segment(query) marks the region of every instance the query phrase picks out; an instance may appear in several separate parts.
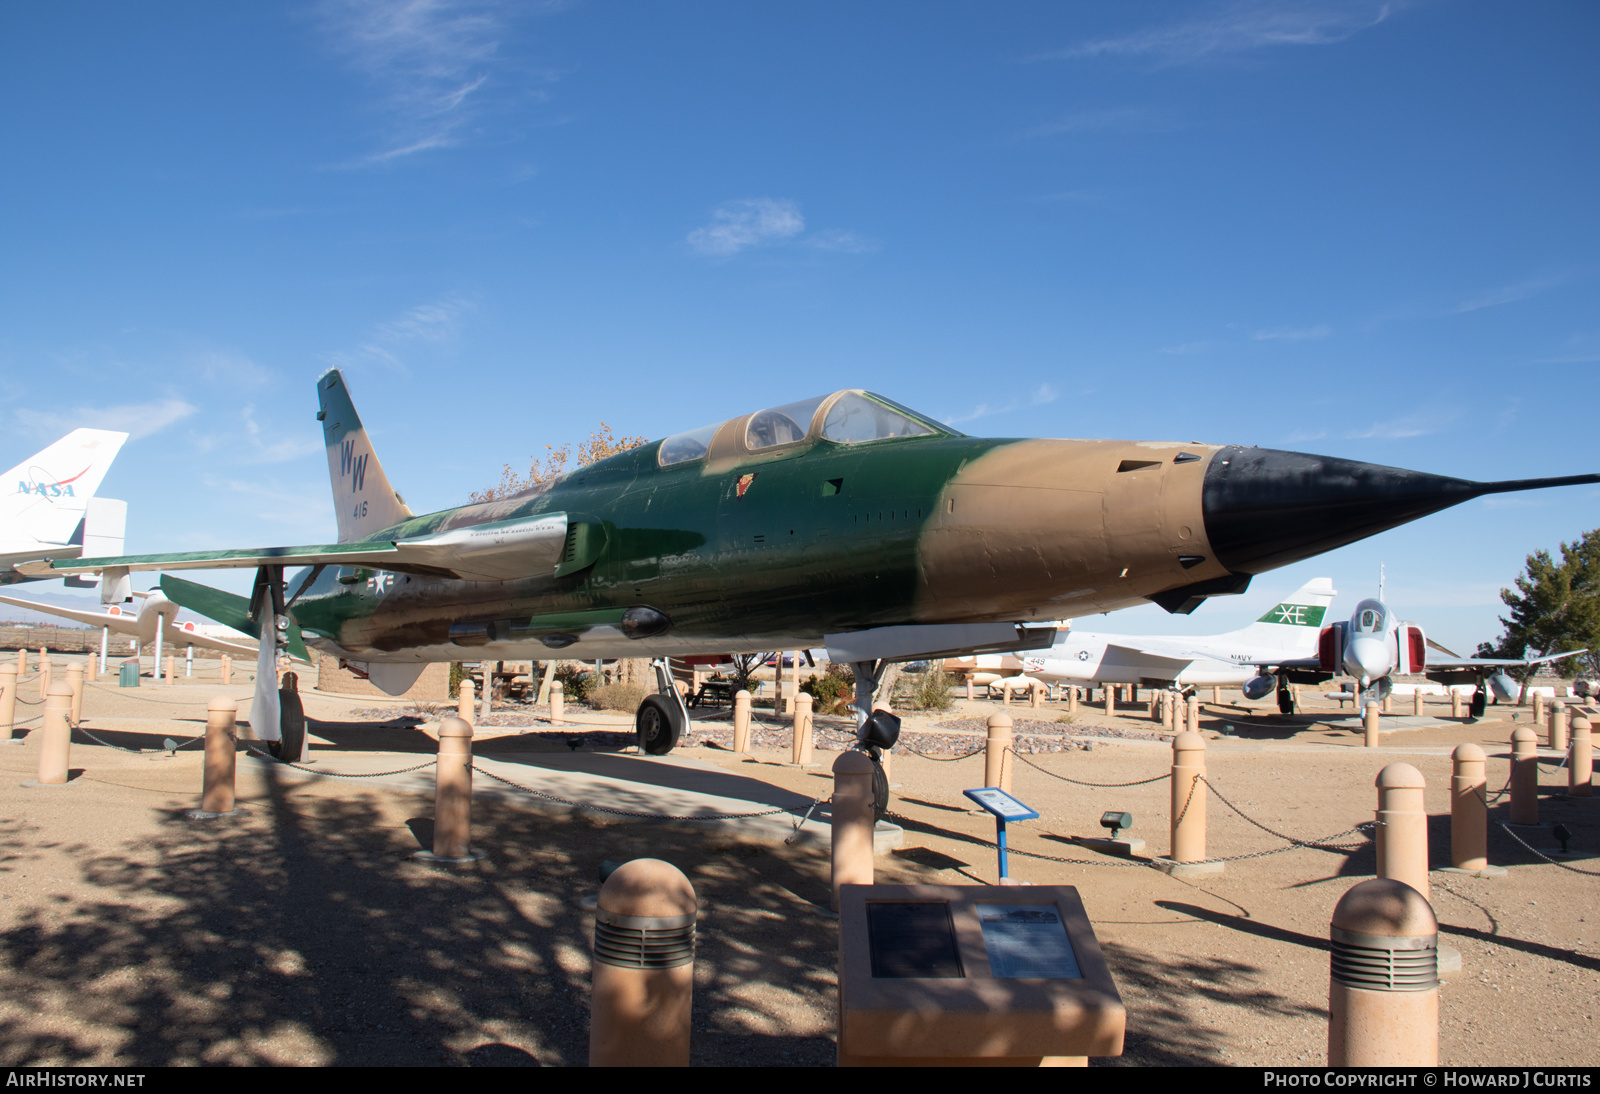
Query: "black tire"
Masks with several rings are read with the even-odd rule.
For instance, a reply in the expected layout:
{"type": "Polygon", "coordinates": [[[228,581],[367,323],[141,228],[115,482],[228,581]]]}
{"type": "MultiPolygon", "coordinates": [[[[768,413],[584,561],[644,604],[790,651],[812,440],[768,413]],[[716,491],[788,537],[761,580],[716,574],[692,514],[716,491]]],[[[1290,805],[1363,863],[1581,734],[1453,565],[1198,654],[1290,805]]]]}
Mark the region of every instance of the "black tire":
{"type": "Polygon", "coordinates": [[[1469,713],[1472,718],[1481,718],[1486,714],[1487,700],[1487,694],[1485,689],[1481,687],[1474,692],[1470,702],[1469,713]]]}
{"type": "Polygon", "coordinates": [[[1289,715],[1293,713],[1293,693],[1286,687],[1279,687],[1277,691],[1277,698],[1278,708],[1281,715],[1289,715]]]}
{"type": "Polygon", "coordinates": [[[275,756],[289,762],[300,762],[303,753],[307,729],[303,706],[298,692],[281,688],[279,694],[281,739],[274,747],[275,756]]]}
{"type": "Polygon", "coordinates": [[[873,762],[872,783],[872,788],[874,800],[874,819],[875,823],[883,818],[888,809],[890,790],[887,776],[880,761],[877,757],[871,757],[873,762]]]}
{"type": "Polygon", "coordinates": [[[641,751],[652,755],[665,755],[675,747],[683,730],[682,715],[676,706],[660,695],[650,695],[644,699],[636,714],[636,731],[641,751]]]}

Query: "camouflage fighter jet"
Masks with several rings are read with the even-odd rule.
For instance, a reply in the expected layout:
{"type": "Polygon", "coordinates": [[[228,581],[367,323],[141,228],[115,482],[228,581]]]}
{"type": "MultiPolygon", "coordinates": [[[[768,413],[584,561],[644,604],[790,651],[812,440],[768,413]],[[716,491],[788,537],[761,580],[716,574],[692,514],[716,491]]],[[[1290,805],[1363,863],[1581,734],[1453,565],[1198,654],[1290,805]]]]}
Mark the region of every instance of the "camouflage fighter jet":
{"type": "MultiPolygon", "coordinates": [[[[388,481],[337,369],[316,382],[341,542],[325,545],[71,560],[47,565],[51,574],[257,567],[256,592],[247,600],[167,577],[162,589],[173,601],[225,624],[261,634],[263,663],[295,633],[394,694],[407,689],[428,662],[486,659],[649,657],[654,663],[661,694],[648,697],[636,716],[641,747],[655,755],[670,751],[689,718],[667,671],[667,657],[827,647],[831,659],[855,665],[857,718],[864,741],[879,729],[872,698],[885,663],[1040,648],[1055,636],[1047,621],[1110,611],[1149,600],[1186,614],[1209,596],[1240,593],[1255,574],[1324,552],[1481,495],[1600,480],[1600,475],[1483,483],[1332,458],[1240,446],[1144,441],[971,438],[879,395],[846,389],[677,434],[597,462],[510,497],[416,517],[388,481]],[[286,584],[284,570],[309,566],[304,576],[286,584]]],[[[270,689],[258,697],[264,738],[276,727],[270,689]]]]}

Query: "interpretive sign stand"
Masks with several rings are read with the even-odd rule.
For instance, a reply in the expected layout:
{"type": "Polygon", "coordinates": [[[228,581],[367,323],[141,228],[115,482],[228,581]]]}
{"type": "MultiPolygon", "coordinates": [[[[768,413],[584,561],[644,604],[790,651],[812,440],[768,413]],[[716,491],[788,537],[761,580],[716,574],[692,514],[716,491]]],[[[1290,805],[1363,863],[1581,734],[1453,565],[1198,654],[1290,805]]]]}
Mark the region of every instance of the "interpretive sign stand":
{"type": "Polygon", "coordinates": [[[1121,1055],[1126,1013],[1074,886],[936,886],[843,885],[840,898],[839,1059],[840,1066],[1060,1066],[1083,1065],[1089,1056],[1121,1055]]]}
{"type": "Polygon", "coordinates": [[[1002,880],[1008,878],[1008,865],[1006,835],[1006,822],[1037,819],[1041,815],[999,788],[990,787],[962,791],[965,795],[996,817],[996,842],[998,850],[998,875],[1002,880]]]}

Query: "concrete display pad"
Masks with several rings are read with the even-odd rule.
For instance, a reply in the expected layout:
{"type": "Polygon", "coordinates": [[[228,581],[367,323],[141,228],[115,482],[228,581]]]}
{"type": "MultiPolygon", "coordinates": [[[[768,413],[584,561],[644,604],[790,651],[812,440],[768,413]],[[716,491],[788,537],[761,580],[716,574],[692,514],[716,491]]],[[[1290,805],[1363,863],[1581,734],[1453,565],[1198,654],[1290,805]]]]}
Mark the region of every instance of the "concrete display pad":
{"type": "Polygon", "coordinates": [[[850,885],[840,892],[840,1065],[946,1065],[964,1062],[1038,1066],[1053,1057],[1120,1056],[1127,1016],[1075,886],[958,886],[850,885]],[[876,923],[874,913],[925,913],[884,924],[876,923]]]}

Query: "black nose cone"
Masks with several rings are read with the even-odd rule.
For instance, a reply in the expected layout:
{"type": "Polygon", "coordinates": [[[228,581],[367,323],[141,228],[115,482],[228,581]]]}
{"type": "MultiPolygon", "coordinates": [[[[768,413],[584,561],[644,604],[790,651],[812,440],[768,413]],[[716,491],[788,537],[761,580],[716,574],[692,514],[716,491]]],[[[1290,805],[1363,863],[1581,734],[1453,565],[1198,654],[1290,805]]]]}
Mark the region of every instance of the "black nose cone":
{"type": "Polygon", "coordinates": [[[1343,459],[1276,450],[1230,446],[1216,453],[1206,473],[1203,491],[1203,510],[1207,533],[1216,559],[1235,573],[1254,574],[1293,563],[1364,538],[1511,484],[1489,484],[1343,459]]]}

